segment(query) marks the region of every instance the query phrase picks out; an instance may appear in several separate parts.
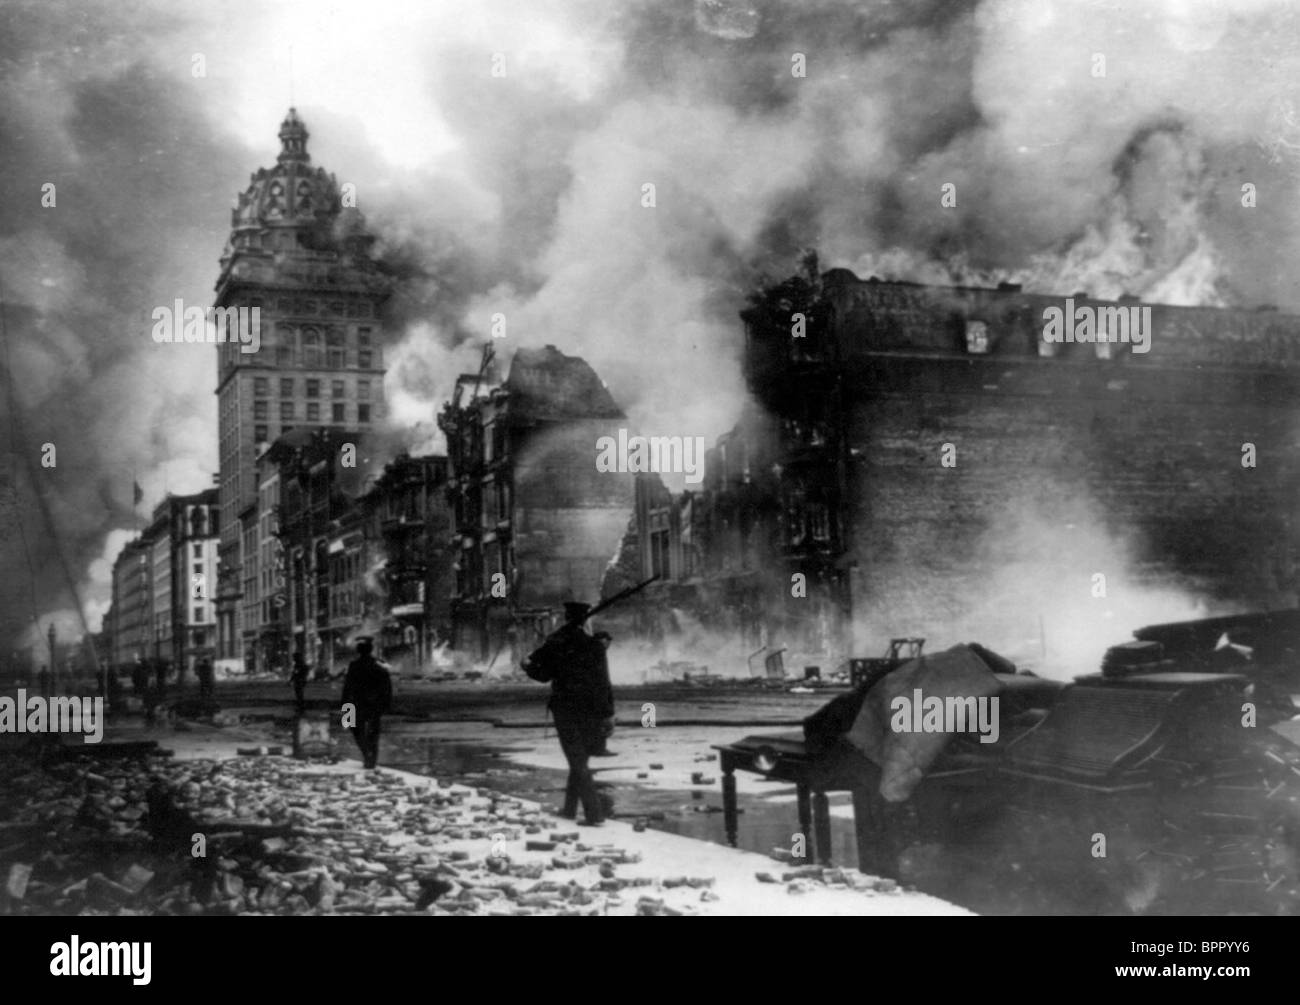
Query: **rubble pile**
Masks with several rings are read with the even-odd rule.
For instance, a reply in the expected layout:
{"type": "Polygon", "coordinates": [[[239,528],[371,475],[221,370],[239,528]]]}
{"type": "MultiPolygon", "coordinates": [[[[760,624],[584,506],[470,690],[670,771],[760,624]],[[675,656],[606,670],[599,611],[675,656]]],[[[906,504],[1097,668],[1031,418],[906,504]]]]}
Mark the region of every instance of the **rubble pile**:
{"type": "Polygon", "coordinates": [[[43,767],[22,756],[0,756],[0,875],[5,879],[0,894],[0,911],[7,913],[73,913],[97,905],[109,909],[137,904],[141,893],[156,877],[156,871],[140,863],[149,859],[151,839],[145,825],[148,817],[145,795],[150,781],[144,758],[101,762],[55,762],[43,767]]]}
{"type": "MultiPolygon", "coordinates": [[[[870,894],[878,893],[897,894],[904,892],[897,881],[861,872],[857,869],[808,864],[783,871],[778,875],[770,871],[759,871],[754,876],[759,882],[772,884],[784,883],[789,894],[804,894],[819,886],[831,889],[853,890],[870,894]]],[[[773,850],[782,853],[783,848],[773,850]]]]}
{"type": "Polygon", "coordinates": [[[978,792],[958,807],[946,832],[914,828],[898,859],[900,881],[978,910],[1020,913],[1128,914],[1160,916],[1254,914],[1291,916],[1300,911],[1300,748],[1269,733],[1257,733],[1230,753],[1197,765],[1162,758],[1156,765],[1160,772],[1150,786],[1065,800],[1050,789],[1035,799],[996,804],[996,813],[987,813],[978,792]]]}
{"type": "Polygon", "coordinates": [[[663,879],[628,874],[640,856],[559,822],[529,804],[488,790],[411,784],[402,776],[383,772],[354,773],[274,756],[176,762],[163,757],[55,761],[42,766],[12,757],[0,762],[0,836],[0,911],[25,914],[292,914],[687,915],[699,912],[698,903],[719,900],[710,877],[676,876],[663,879]]]}
{"type": "Polygon", "coordinates": [[[1293,914],[1300,898],[1300,748],[1266,735],[1236,757],[1218,760],[1211,774],[1189,772],[1158,804],[1160,828],[1133,857],[1149,881],[1127,895],[1131,907],[1142,910],[1157,899],[1170,910],[1243,910],[1274,914],[1293,914]]]}

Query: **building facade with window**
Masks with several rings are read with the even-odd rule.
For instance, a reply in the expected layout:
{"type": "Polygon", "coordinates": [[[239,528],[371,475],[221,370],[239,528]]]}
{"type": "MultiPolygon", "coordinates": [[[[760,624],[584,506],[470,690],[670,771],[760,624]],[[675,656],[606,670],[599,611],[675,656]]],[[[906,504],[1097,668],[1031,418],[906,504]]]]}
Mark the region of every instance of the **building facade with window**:
{"type": "Polygon", "coordinates": [[[172,506],[172,571],[175,612],[173,618],[173,662],[188,679],[193,680],[197,663],[203,659],[214,659],[216,654],[216,617],[215,590],[219,577],[217,532],[219,521],[218,490],[215,486],[201,493],[174,498],[172,506]]]}
{"type": "Polygon", "coordinates": [[[149,548],[151,612],[149,655],[155,660],[172,664],[175,654],[174,642],[175,628],[181,612],[177,610],[176,581],[172,573],[175,559],[170,507],[167,499],[154,510],[154,520],[143,536],[149,548]]]}
{"type": "Polygon", "coordinates": [[[199,493],[181,496],[169,495],[155,507],[150,524],[140,536],[126,544],[114,563],[112,578],[112,603],[103,628],[108,645],[108,661],[119,670],[129,669],[137,659],[163,662],[182,674],[192,677],[195,664],[200,658],[215,656],[216,619],[213,589],[218,579],[218,489],[214,487],[199,493]]]}
{"type": "MultiPolygon", "coordinates": [[[[439,455],[411,456],[402,454],[389,463],[361,502],[364,513],[364,534],[372,544],[368,551],[377,561],[367,572],[376,596],[381,630],[376,642],[387,660],[398,669],[427,667],[430,654],[437,645],[450,640],[450,606],[455,579],[453,565],[456,553],[448,494],[448,458],[439,455]]],[[[351,549],[340,548],[336,562],[338,583],[358,582],[349,566],[351,549]]]]}
{"type": "Polygon", "coordinates": [[[232,233],[222,256],[214,306],[259,309],[260,349],[248,353],[237,343],[219,345],[218,413],[219,421],[221,578],[216,592],[219,658],[232,669],[254,665],[259,659],[255,649],[266,626],[259,561],[264,533],[258,506],[257,456],[268,444],[297,429],[368,429],[383,418],[383,326],[380,314],[392,287],[371,258],[373,239],[356,209],[345,205],[335,177],[310,164],[307,129],[292,108],[280,128],[281,151],[273,167],[256,172],[232,213],[232,233]]]}
{"type": "Polygon", "coordinates": [[[287,672],[294,653],[300,653],[311,666],[337,673],[353,655],[352,645],[359,634],[378,635],[381,623],[379,589],[374,574],[378,544],[367,531],[367,499],[375,481],[367,437],[360,431],[328,428],[302,428],[280,437],[260,454],[256,466],[260,489],[258,522],[249,545],[258,555],[258,575],[247,587],[250,604],[245,642],[252,668],[259,672],[287,672]]]}
{"type": "Polygon", "coordinates": [[[120,670],[128,669],[138,660],[151,656],[153,615],[153,602],[151,580],[151,545],[141,538],[136,538],[126,543],[115,559],[112,575],[112,623],[113,635],[110,649],[112,666],[120,670]]]}

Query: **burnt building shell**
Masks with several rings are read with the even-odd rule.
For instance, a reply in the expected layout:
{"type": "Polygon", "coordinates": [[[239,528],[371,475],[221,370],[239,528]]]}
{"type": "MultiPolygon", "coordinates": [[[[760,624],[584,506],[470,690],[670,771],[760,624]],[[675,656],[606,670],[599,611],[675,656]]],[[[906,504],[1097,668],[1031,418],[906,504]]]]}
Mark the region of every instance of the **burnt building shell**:
{"type": "Polygon", "coordinates": [[[387,465],[370,490],[360,500],[368,537],[378,543],[376,558],[382,563],[374,577],[382,598],[378,606],[381,619],[377,645],[384,658],[397,668],[424,668],[433,649],[450,637],[448,606],[452,585],[451,519],[446,494],[448,471],[447,457],[435,455],[411,456],[402,453],[387,465]]]}
{"type": "Polygon", "coordinates": [[[616,554],[632,504],[632,475],[597,471],[595,460],[598,438],[615,435],[627,418],[587,362],[550,347],[516,350],[503,381],[489,347],[480,373],[461,375],[453,397],[438,417],[447,439],[450,470],[448,496],[455,526],[456,576],[450,613],[454,646],[490,659],[511,643],[514,657],[552,627],[565,600],[598,600],[605,570],[616,554]]]}
{"type": "Polygon", "coordinates": [[[364,541],[362,513],[355,500],[364,490],[367,437],[355,430],[302,428],[276,439],[257,459],[259,499],[248,515],[250,533],[254,535],[245,551],[256,557],[243,593],[249,603],[245,617],[245,650],[254,669],[286,671],[293,653],[301,653],[311,666],[328,668],[344,657],[347,640],[371,610],[363,591],[362,577],[372,560],[364,541]],[[346,576],[335,574],[341,557],[350,558],[346,576]],[[264,564],[274,562],[275,575],[268,578],[264,564]],[[349,598],[345,610],[339,610],[341,598],[349,598]]]}

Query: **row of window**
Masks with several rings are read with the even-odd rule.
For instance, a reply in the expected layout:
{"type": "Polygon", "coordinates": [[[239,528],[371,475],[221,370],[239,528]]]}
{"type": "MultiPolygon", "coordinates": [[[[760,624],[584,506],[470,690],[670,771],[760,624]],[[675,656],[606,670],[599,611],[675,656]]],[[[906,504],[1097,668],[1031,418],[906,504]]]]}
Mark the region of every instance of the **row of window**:
{"type": "MultiPolygon", "coordinates": [[[[143,632],[144,636],[154,639],[163,640],[171,638],[170,623],[165,615],[157,615],[151,632],[143,632]]],[[[205,608],[201,606],[192,607],[192,623],[202,623],[211,619],[207,616],[205,608]]],[[[147,619],[141,618],[133,623],[119,620],[119,631],[129,628],[149,628],[147,619]]]]}
{"type": "Polygon", "coordinates": [[[350,551],[332,557],[329,569],[330,580],[332,588],[329,592],[330,615],[334,618],[343,618],[361,614],[361,593],[359,587],[362,573],[361,564],[361,553],[357,551],[350,551]]]}
{"type": "MultiPolygon", "coordinates": [[[[967,352],[973,354],[988,354],[992,348],[992,341],[988,324],[980,319],[966,321],[965,338],[967,352]]],[[[1094,352],[1098,359],[1111,359],[1116,351],[1116,343],[1109,341],[1105,336],[1118,336],[1127,331],[1127,325],[1121,326],[1115,331],[1111,331],[1108,321],[1098,317],[1098,332],[1099,340],[1094,343],[1094,352]]],[[[1040,357],[1051,357],[1057,354],[1057,344],[1035,335],[1037,352],[1040,357]]]]}
{"type": "MultiPolygon", "coordinates": [[[[349,318],[368,318],[372,316],[372,306],[367,300],[347,299],[338,299],[327,301],[320,301],[310,298],[292,298],[286,297],[268,303],[263,297],[253,297],[245,304],[236,306],[254,307],[268,311],[275,310],[280,316],[299,315],[315,315],[319,312],[328,313],[349,318]]],[[[369,328],[365,328],[364,331],[369,332],[369,328]]]]}
{"type": "MultiPolygon", "coordinates": [[[[281,426],[273,435],[271,426],[258,424],[254,428],[254,438],[256,443],[270,443],[279,437],[287,435],[293,431],[295,427],[291,425],[281,426]]],[[[336,418],[335,424],[342,424],[344,420],[336,418]]],[[[365,422],[369,421],[369,417],[359,420],[365,422]]]]}
{"type": "MultiPolygon", "coordinates": [[[[263,339],[259,352],[274,350],[274,359],[277,366],[302,366],[316,368],[344,369],[350,364],[367,370],[378,362],[377,350],[373,347],[369,328],[358,329],[357,347],[354,351],[345,345],[343,331],[330,331],[324,340],[316,331],[307,331],[300,340],[291,329],[281,326],[274,335],[263,339]]],[[[221,345],[222,369],[244,363],[242,347],[231,341],[221,345]]]]}
{"type": "MultiPolygon", "coordinates": [[[[297,364],[309,367],[343,368],[347,365],[348,352],[343,331],[331,328],[323,339],[318,331],[308,328],[300,336],[291,326],[279,325],[276,330],[274,342],[277,364],[297,364]]],[[[368,369],[373,363],[373,351],[370,328],[362,327],[357,330],[356,366],[368,369]]]]}
{"type": "MultiPolygon", "coordinates": [[[[270,397],[270,377],[254,377],[254,395],[258,398],[270,397]]],[[[307,398],[321,398],[322,380],[317,378],[305,378],[305,394],[307,398]]],[[[292,398],[295,392],[294,377],[281,377],[279,381],[279,394],[281,398],[292,398]]],[[[357,380],[356,385],[356,397],[362,401],[370,399],[371,384],[370,380],[357,380]]],[[[331,397],[337,399],[346,397],[345,381],[341,379],[331,380],[331,397]]]]}
{"type": "MultiPolygon", "coordinates": [[[[321,302],[308,298],[293,299],[285,297],[270,305],[266,305],[269,309],[273,308],[283,315],[315,315],[320,310],[351,318],[371,316],[371,304],[365,300],[341,299],[321,302]]],[[[262,306],[262,300],[255,299],[250,301],[250,306],[262,306]]]]}
{"type": "MultiPolygon", "coordinates": [[[[334,423],[346,423],[346,402],[333,402],[330,411],[330,421],[334,423]]],[[[280,401],[279,417],[282,422],[291,422],[296,418],[294,401],[280,401]]],[[[266,422],[269,418],[269,401],[255,401],[254,406],[254,422],[266,422]]],[[[305,419],[310,422],[321,421],[321,408],[318,402],[308,401],[305,408],[305,419]]],[[[357,422],[366,423],[371,421],[371,404],[360,402],[357,406],[357,422]]]]}
{"type": "MultiPolygon", "coordinates": [[[[345,369],[348,365],[344,349],[328,349],[323,358],[319,351],[306,351],[297,355],[291,346],[277,345],[275,349],[275,365],[280,366],[302,366],[312,368],[345,369]]],[[[375,365],[373,353],[370,349],[357,350],[355,366],[362,369],[368,369],[375,365]]]]}

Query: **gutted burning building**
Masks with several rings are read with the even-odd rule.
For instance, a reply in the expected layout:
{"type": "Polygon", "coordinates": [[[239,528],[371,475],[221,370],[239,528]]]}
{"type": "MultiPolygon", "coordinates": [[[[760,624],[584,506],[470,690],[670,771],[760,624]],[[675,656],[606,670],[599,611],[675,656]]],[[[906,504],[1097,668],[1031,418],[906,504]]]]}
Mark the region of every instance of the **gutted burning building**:
{"type": "Polygon", "coordinates": [[[835,465],[824,468],[833,440],[781,421],[758,407],[749,406],[738,423],[706,453],[704,478],[699,490],[673,494],[656,474],[637,476],[634,516],[618,563],[607,576],[606,593],[652,576],[660,577],[628,611],[631,631],[658,644],[696,625],[715,645],[700,652],[661,644],[660,657],[684,656],[723,672],[750,664],[757,668],[782,649],[793,659],[819,659],[837,649],[836,632],[848,613],[835,465]]]}
{"type": "Polygon", "coordinates": [[[354,431],[301,429],[280,438],[258,458],[259,505],[258,537],[248,545],[257,562],[243,594],[249,603],[244,621],[251,627],[245,642],[256,670],[285,672],[295,651],[320,670],[338,673],[352,657],[357,636],[374,635],[380,654],[402,669],[419,667],[445,630],[450,561],[446,544],[449,522],[445,493],[446,458],[401,454],[381,469],[369,436],[354,431]]]}
{"type": "Polygon", "coordinates": [[[374,601],[365,585],[366,572],[376,563],[378,547],[366,533],[366,514],[358,499],[368,490],[372,477],[366,436],[357,432],[326,428],[296,430],[278,439],[258,457],[259,518],[244,550],[253,557],[244,586],[246,635],[245,646],[257,670],[285,671],[295,651],[316,667],[329,668],[346,657],[348,643],[374,616],[374,601]]]}
{"type": "Polygon", "coordinates": [[[460,376],[452,399],[439,415],[439,424],[446,435],[450,468],[448,494],[455,530],[455,577],[450,608],[453,646],[490,659],[511,642],[527,647],[538,633],[547,631],[565,600],[598,600],[606,568],[616,555],[633,503],[633,474],[597,470],[597,444],[601,437],[617,436],[627,419],[588,363],[550,347],[517,350],[504,380],[498,379],[490,347],[479,373],[460,376]]]}
{"type": "MultiPolygon", "coordinates": [[[[450,510],[447,499],[447,457],[430,455],[412,457],[403,453],[389,463],[359,503],[366,533],[379,564],[366,571],[370,579],[361,583],[359,588],[379,589],[382,599],[378,606],[382,615],[376,642],[383,657],[399,669],[423,667],[431,650],[450,635],[448,616],[453,577],[450,510]]],[[[339,583],[350,582],[345,549],[340,548],[332,577],[339,583]]]]}
{"type": "Polygon", "coordinates": [[[666,600],[737,630],[735,649],[766,644],[839,658],[873,653],[892,635],[921,635],[941,644],[979,637],[1028,659],[1093,670],[1101,650],[1141,624],[1231,610],[1294,605],[1297,528],[1291,505],[1300,486],[1296,441],[1300,431],[1300,318],[1265,310],[1193,308],[1024,293],[1019,287],[939,287],[861,279],[847,270],[812,271],[765,290],[744,313],[746,378],[755,402],[708,455],[704,485],[689,500],[689,521],[673,514],[681,505],[655,479],[642,476],[633,546],[622,553],[626,579],[666,565],[670,578],[641,604],[643,612],[666,600]]]}

